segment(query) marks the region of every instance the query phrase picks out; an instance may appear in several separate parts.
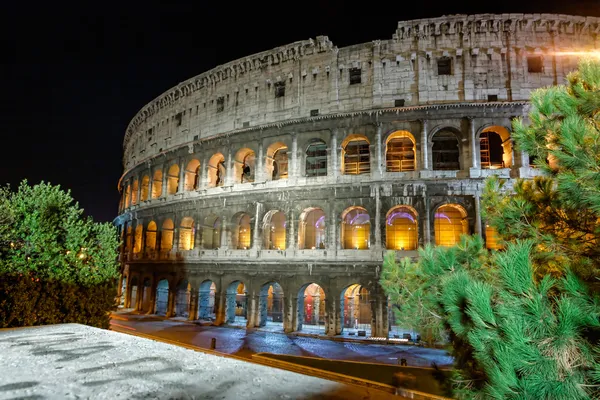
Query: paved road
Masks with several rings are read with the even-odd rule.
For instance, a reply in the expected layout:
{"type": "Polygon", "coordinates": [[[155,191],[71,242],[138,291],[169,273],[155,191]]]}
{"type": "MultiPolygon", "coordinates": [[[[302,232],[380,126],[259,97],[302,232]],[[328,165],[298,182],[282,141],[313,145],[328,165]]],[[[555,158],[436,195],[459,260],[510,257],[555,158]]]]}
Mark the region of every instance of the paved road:
{"type": "Polygon", "coordinates": [[[428,367],[434,361],[440,366],[452,364],[452,359],[444,350],[430,349],[408,345],[367,344],[347,342],[341,342],[277,333],[257,331],[248,332],[244,329],[227,327],[202,326],[173,320],[164,320],[158,317],[128,314],[117,314],[111,321],[112,328],[124,332],[133,331],[144,334],[192,345],[203,348],[210,348],[211,338],[216,338],[216,351],[250,359],[253,354],[262,352],[326,358],[341,360],[372,362],[391,364],[398,364],[398,360],[402,358],[406,359],[409,366],[417,366],[428,367]]]}

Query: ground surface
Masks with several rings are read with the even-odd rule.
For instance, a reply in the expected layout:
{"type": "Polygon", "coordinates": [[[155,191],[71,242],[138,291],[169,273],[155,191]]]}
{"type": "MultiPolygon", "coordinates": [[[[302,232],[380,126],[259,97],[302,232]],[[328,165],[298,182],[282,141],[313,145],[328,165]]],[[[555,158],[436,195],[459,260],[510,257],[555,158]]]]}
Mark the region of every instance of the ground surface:
{"type": "Polygon", "coordinates": [[[342,342],[268,332],[256,331],[248,332],[244,329],[225,327],[201,326],[181,321],[167,320],[153,316],[120,313],[115,315],[111,323],[112,328],[127,331],[136,332],[203,348],[210,348],[211,338],[216,338],[216,351],[250,359],[253,354],[264,352],[302,356],[318,357],[339,360],[371,362],[390,364],[398,364],[398,360],[405,358],[409,366],[430,367],[433,361],[440,366],[451,365],[453,360],[445,350],[431,349],[409,345],[391,345],[354,343],[350,341],[342,342]]]}
{"type": "Polygon", "coordinates": [[[390,394],[371,389],[339,383],[224,357],[215,356],[147,339],[75,324],[58,325],[10,330],[0,330],[0,361],[2,368],[0,375],[0,399],[73,399],[77,398],[110,399],[364,399],[390,399],[390,394]]]}

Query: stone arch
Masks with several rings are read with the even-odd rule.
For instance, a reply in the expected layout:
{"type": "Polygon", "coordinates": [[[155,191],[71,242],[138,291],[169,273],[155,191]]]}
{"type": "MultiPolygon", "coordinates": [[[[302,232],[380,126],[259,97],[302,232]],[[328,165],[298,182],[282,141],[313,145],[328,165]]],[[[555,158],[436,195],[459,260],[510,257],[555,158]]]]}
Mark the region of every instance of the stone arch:
{"type": "Polygon", "coordinates": [[[156,288],[156,293],[155,308],[154,313],[162,316],[166,316],[168,311],[169,295],[169,286],[170,288],[169,281],[165,278],[158,280],[156,288]]]}
{"type": "Polygon", "coordinates": [[[192,289],[191,285],[187,279],[181,279],[176,287],[175,299],[174,316],[179,317],[188,318],[189,316],[191,297],[191,293],[192,289]]]}
{"type": "Polygon", "coordinates": [[[239,183],[254,182],[255,177],[256,157],[255,153],[252,149],[246,148],[241,148],[236,154],[234,158],[234,182],[239,183]]]}
{"type": "Polygon", "coordinates": [[[397,205],[389,210],[386,216],[386,248],[394,250],[416,250],[418,246],[418,213],[412,206],[406,205],[397,205]]]}
{"type": "Polygon", "coordinates": [[[133,182],[132,186],[131,199],[131,204],[133,205],[137,205],[138,203],[138,195],[139,183],[137,179],[136,178],[133,182]]]}
{"type": "Polygon", "coordinates": [[[153,251],[156,250],[157,229],[157,225],[154,221],[150,221],[147,226],[146,231],[145,249],[153,251]]]}
{"type": "Polygon", "coordinates": [[[143,229],[143,225],[139,222],[136,226],[134,240],[133,250],[134,254],[139,254],[142,250],[143,229]]]}
{"type": "Polygon", "coordinates": [[[184,251],[188,250],[192,250],[194,248],[195,232],[194,222],[193,218],[189,217],[184,217],[180,223],[179,234],[179,249],[184,251]]]}
{"type": "Polygon", "coordinates": [[[203,219],[202,228],[202,249],[217,249],[221,247],[222,222],[221,218],[213,214],[207,216],[203,219]]]}
{"type": "Polygon", "coordinates": [[[148,175],[144,175],[142,179],[140,196],[140,200],[142,201],[146,201],[148,200],[149,190],[150,181],[148,175]]]}
{"type": "Polygon", "coordinates": [[[129,184],[128,183],[125,187],[124,196],[125,201],[124,202],[125,205],[124,208],[129,208],[130,204],[130,196],[131,188],[129,184]]]}
{"type": "Polygon", "coordinates": [[[298,249],[325,249],[327,243],[326,216],[323,210],[317,207],[311,207],[302,212],[299,219],[298,240],[298,249]]]}
{"type": "Polygon", "coordinates": [[[167,178],[167,194],[170,195],[176,194],[178,190],[179,180],[180,167],[176,164],[172,164],[168,169],[167,178]]]}
{"type": "Polygon", "coordinates": [[[184,191],[191,191],[199,189],[200,185],[201,167],[200,161],[196,159],[191,159],[188,163],[185,169],[184,191]]]}
{"type": "Polygon", "coordinates": [[[513,166],[513,145],[510,132],[507,128],[497,125],[488,125],[481,128],[477,136],[478,140],[478,148],[474,148],[473,151],[479,150],[480,163],[481,169],[488,169],[509,168],[513,166]]]}
{"type": "Polygon", "coordinates": [[[259,306],[258,325],[261,327],[268,325],[274,327],[278,327],[283,331],[284,301],[284,294],[283,289],[279,283],[275,281],[270,281],[263,284],[260,289],[259,306]]]}
{"type": "Polygon", "coordinates": [[[168,251],[172,250],[173,246],[174,232],[174,224],[172,219],[168,218],[163,221],[161,228],[161,232],[160,249],[162,251],[168,251]]]}
{"type": "Polygon", "coordinates": [[[152,199],[154,199],[158,198],[162,196],[162,187],[163,175],[162,170],[158,169],[154,172],[151,191],[152,199]]]}
{"type": "Polygon", "coordinates": [[[310,140],[305,152],[305,173],[307,177],[327,176],[327,144],[321,139],[315,138],[310,140]]]}
{"type": "Polygon", "coordinates": [[[263,221],[263,248],[273,250],[286,250],[286,216],[281,210],[271,210],[265,214],[263,221]]]}
{"type": "Polygon", "coordinates": [[[387,138],[385,142],[386,172],[397,172],[414,171],[416,168],[416,141],[413,135],[409,131],[399,130],[391,133],[387,138]]]}
{"type": "Polygon", "coordinates": [[[217,289],[215,282],[209,279],[205,279],[199,286],[198,295],[198,320],[208,320],[213,321],[216,319],[215,306],[216,293],[217,289]]]}
{"type": "Polygon", "coordinates": [[[298,331],[302,331],[316,333],[326,333],[327,329],[327,324],[326,293],[323,286],[316,282],[309,282],[301,286],[298,291],[297,298],[297,313],[296,317],[297,323],[295,329],[298,331]]]}
{"type": "Polygon", "coordinates": [[[459,243],[461,235],[469,233],[468,215],[464,207],[458,204],[447,203],[439,206],[435,212],[434,220],[435,242],[437,246],[452,246],[459,243]]]}
{"type": "Polygon", "coordinates": [[[232,219],[231,244],[231,249],[240,249],[245,250],[249,249],[252,245],[252,234],[251,219],[250,215],[244,212],[239,212],[234,215],[232,219]]]}
{"type": "Polygon", "coordinates": [[[354,283],[344,288],[340,294],[340,301],[341,309],[340,322],[342,333],[344,328],[352,330],[348,333],[357,333],[362,336],[360,331],[364,331],[364,336],[371,336],[373,322],[372,301],[369,290],[365,286],[358,283],[354,283]]]}
{"type": "Polygon", "coordinates": [[[229,324],[242,324],[245,326],[247,322],[248,298],[246,285],[240,280],[235,280],[227,286],[226,293],[226,299],[225,322],[229,324]]]}
{"type": "Polygon", "coordinates": [[[267,176],[272,180],[287,179],[288,175],[288,145],[282,142],[275,142],[268,147],[266,152],[267,160],[265,167],[267,176]]]}
{"type": "Polygon", "coordinates": [[[208,187],[216,187],[223,186],[226,175],[225,160],[224,156],[220,153],[215,153],[210,159],[207,167],[208,169],[208,187]]]}
{"type": "Polygon", "coordinates": [[[366,250],[370,248],[370,236],[371,230],[370,217],[367,211],[364,207],[357,206],[353,206],[346,209],[342,214],[341,239],[342,248],[345,249],[366,250]]]}
{"type": "Polygon", "coordinates": [[[353,175],[366,174],[370,173],[370,143],[366,136],[357,134],[350,134],[342,141],[341,148],[341,168],[344,175],[353,175]]]}
{"type": "Polygon", "coordinates": [[[449,126],[444,126],[433,131],[430,140],[431,144],[432,166],[433,170],[460,170],[462,166],[462,148],[461,144],[462,136],[460,129],[449,126]]]}

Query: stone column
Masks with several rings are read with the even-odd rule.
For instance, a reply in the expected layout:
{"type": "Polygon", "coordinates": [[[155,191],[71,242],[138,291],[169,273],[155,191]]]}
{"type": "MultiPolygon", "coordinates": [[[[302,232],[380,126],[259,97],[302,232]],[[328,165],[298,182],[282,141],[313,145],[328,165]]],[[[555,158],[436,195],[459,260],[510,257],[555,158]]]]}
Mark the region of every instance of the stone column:
{"type": "Polygon", "coordinates": [[[424,201],[425,213],[424,211],[423,232],[424,236],[423,241],[423,245],[431,243],[431,229],[430,206],[430,200],[425,188],[424,194],[423,192],[424,201]]]}
{"type": "Polygon", "coordinates": [[[380,220],[381,218],[381,209],[380,188],[378,184],[374,187],[375,193],[376,207],[374,230],[375,228],[375,250],[380,250],[382,247],[382,237],[380,220]]]}
{"type": "Polygon", "coordinates": [[[195,222],[194,243],[194,249],[200,249],[202,244],[202,226],[200,220],[196,220],[195,222]]]}
{"type": "Polygon", "coordinates": [[[296,230],[296,216],[293,210],[289,213],[289,220],[287,225],[286,234],[286,250],[292,250],[292,251],[297,249],[296,230]]]}
{"type": "Polygon", "coordinates": [[[261,246],[260,227],[261,227],[260,218],[262,206],[262,203],[256,201],[256,209],[255,214],[253,231],[252,232],[253,236],[252,241],[252,249],[259,250],[261,246]]]}
{"type": "Polygon", "coordinates": [[[474,196],[475,210],[475,216],[474,233],[479,236],[481,237],[482,235],[481,212],[480,214],[480,196],[477,192],[474,196]]]}
{"type": "Polygon", "coordinates": [[[476,136],[475,117],[468,117],[469,121],[470,133],[470,138],[471,160],[471,164],[472,168],[476,168],[476,169],[480,168],[479,162],[479,158],[477,152],[478,147],[476,141],[476,136]]]}
{"type": "Polygon", "coordinates": [[[429,157],[429,151],[428,144],[429,146],[428,135],[428,122],[426,119],[422,119],[421,122],[422,127],[421,132],[421,170],[430,170],[429,157]]]}
{"type": "Polygon", "coordinates": [[[154,314],[156,309],[156,300],[157,284],[155,276],[152,280],[151,290],[150,297],[150,304],[149,309],[147,314],[154,314]]]}
{"type": "Polygon", "coordinates": [[[282,317],[283,321],[283,328],[285,333],[290,333],[296,330],[296,328],[294,325],[295,318],[294,317],[296,308],[295,310],[294,304],[297,304],[297,298],[291,295],[287,295],[282,298],[284,304],[283,309],[283,313],[282,317]]]}
{"type": "Polygon", "coordinates": [[[166,314],[166,318],[170,318],[174,315],[174,311],[176,300],[175,302],[175,297],[178,293],[178,291],[176,287],[174,291],[169,288],[168,295],[168,300],[166,314]]]}
{"type": "Polygon", "coordinates": [[[185,167],[186,167],[184,158],[180,162],[179,177],[178,184],[177,193],[182,193],[184,190],[185,176],[186,178],[185,167]]]}
{"type": "Polygon", "coordinates": [[[246,317],[247,321],[246,328],[248,329],[252,329],[259,326],[259,301],[258,296],[256,296],[253,291],[250,295],[250,293],[246,294],[246,302],[247,306],[246,311],[246,317]]]}
{"type": "Polygon", "coordinates": [[[162,183],[161,181],[162,186],[162,190],[161,197],[167,197],[168,172],[168,166],[167,164],[163,164],[162,171],[162,183]]]}
{"type": "Polygon", "coordinates": [[[335,209],[332,203],[331,207],[330,220],[331,232],[329,241],[328,246],[331,250],[336,251],[341,249],[341,235],[339,223],[335,209]]]}
{"type": "MultiPolygon", "coordinates": [[[[224,290],[220,292],[215,292],[215,320],[214,325],[219,326],[227,322],[227,317],[226,313],[227,309],[226,305],[227,303],[227,296],[224,290]]],[[[235,297],[234,302],[235,304],[235,297]]]]}
{"type": "Polygon", "coordinates": [[[134,204],[132,203],[133,195],[133,178],[130,178],[128,181],[127,187],[129,188],[127,201],[128,207],[130,207],[134,204]]]}
{"type": "Polygon", "coordinates": [[[291,160],[291,171],[288,172],[289,178],[297,178],[299,175],[298,170],[297,139],[297,135],[296,133],[292,133],[292,139],[291,160]]]}
{"type": "Polygon", "coordinates": [[[198,190],[200,190],[204,189],[208,187],[208,161],[203,164],[205,165],[201,164],[200,169],[200,181],[198,185],[198,190]]]}
{"type": "Polygon", "coordinates": [[[230,225],[231,225],[229,220],[228,222],[226,215],[222,215],[221,218],[222,225],[221,230],[221,241],[219,249],[225,250],[229,249],[229,239],[228,241],[229,234],[228,236],[230,225]]]}
{"type": "Polygon", "coordinates": [[[264,169],[265,167],[263,151],[263,145],[262,140],[259,140],[258,147],[258,154],[256,159],[255,160],[255,182],[260,182],[264,181],[264,174],[265,176],[264,169]]]}
{"type": "Polygon", "coordinates": [[[383,167],[384,161],[382,155],[382,149],[383,145],[382,140],[382,123],[378,122],[376,125],[377,129],[376,134],[376,161],[377,165],[376,172],[378,177],[382,177],[384,169],[383,167]]]}
{"type": "Polygon", "coordinates": [[[194,288],[192,288],[190,294],[190,299],[188,320],[193,321],[197,319],[198,319],[198,291],[194,288]]]}
{"type": "Polygon", "coordinates": [[[343,330],[342,323],[342,318],[343,312],[341,306],[340,298],[337,296],[333,299],[329,299],[330,304],[331,305],[327,306],[327,297],[326,300],[326,306],[328,315],[329,323],[329,329],[326,335],[332,336],[341,334],[343,330]]]}
{"type": "Polygon", "coordinates": [[[141,191],[142,187],[143,175],[140,179],[139,175],[137,179],[138,183],[136,196],[137,202],[136,204],[140,204],[141,202],[141,191]]]}
{"type": "Polygon", "coordinates": [[[338,149],[337,142],[338,128],[333,128],[331,135],[330,153],[331,163],[331,176],[336,180],[339,175],[340,167],[338,161],[338,149]]]}
{"type": "Polygon", "coordinates": [[[228,186],[233,185],[234,181],[234,173],[233,158],[231,149],[229,148],[228,150],[226,162],[226,175],[224,183],[223,187],[224,186],[228,186]]]}

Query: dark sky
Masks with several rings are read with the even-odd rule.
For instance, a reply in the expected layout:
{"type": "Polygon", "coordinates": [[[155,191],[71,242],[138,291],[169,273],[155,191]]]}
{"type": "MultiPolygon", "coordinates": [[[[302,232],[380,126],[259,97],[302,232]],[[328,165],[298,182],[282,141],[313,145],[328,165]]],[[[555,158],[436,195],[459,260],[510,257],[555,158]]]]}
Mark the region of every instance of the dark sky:
{"type": "Polygon", "coordinates": [[[117,183],[121,173],[122,141],[127,124],[141,107],[172,86],[219,64],[294,41],[326,35],[339,47],[391,37],[399,20],[463,13],[504,13],[508,12],[557,13],[600,16],[600,0],[478,1],[473,6],[466,1],[446,1],[438,5],[432,1],[389,1],[381,2],[301,1],[268,3],[257,1],[123,1],[113,3],[85,1],[79,6],[58,2],[43,6],[26,1],[4,2],[0,11],[0,124],[1,133],[0,183],[15,186],[26,177],[32,184],[43,180],[69,189],[85,210],[97,220],[110,221],[116,216],[118,201],[117,183]]]}

